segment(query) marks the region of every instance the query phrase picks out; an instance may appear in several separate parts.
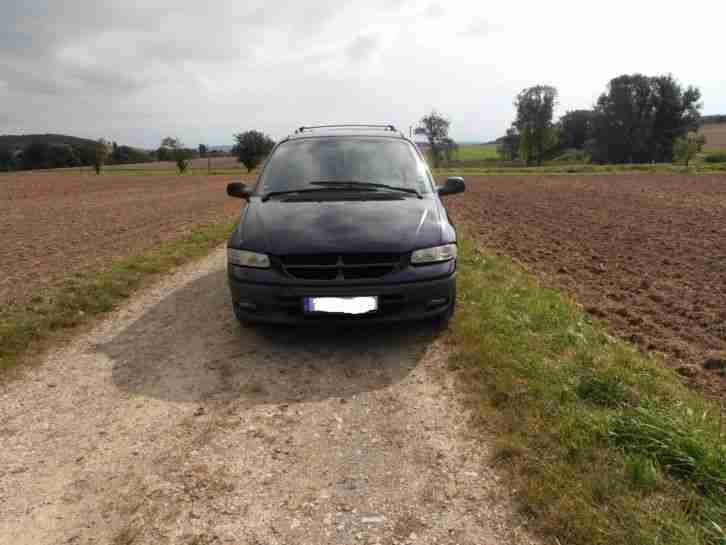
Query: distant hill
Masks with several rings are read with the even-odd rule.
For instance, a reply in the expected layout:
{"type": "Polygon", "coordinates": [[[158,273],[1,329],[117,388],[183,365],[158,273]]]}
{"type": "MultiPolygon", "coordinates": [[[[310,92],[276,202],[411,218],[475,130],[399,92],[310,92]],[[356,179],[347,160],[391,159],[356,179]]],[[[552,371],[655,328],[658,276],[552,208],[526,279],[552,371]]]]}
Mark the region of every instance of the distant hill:
{"type": "Polygon", "coordinates": [[[21,150],[28,146],[31,142],[42,142],[51,146],[68,145],[76,147],[89,146],[95,146],[95,141],[88,139],[59,134],[31,134],[27,135],[0,135],[0,148],[15,150],[21,150]]]}
{"type": "MultiPolygon", "coordinates": [[[[93,164],[96,156],[97,142],[91,139],[59,134],[29,134],[27,135],[0,135],[0,171],[74,167],[81,166],[89,166],[93,164]]],[[[156,158],[153,154],[140,149],[114,143],[106,160],[106,164],[126,164],[152,161],[156,158]]]]}

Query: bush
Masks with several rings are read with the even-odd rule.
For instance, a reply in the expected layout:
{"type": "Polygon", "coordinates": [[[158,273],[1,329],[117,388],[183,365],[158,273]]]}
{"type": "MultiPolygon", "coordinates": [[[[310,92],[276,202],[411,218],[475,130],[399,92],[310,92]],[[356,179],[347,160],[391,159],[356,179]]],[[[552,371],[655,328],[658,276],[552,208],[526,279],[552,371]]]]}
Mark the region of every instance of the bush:
{"type": "Polygon", "coordinates": [[[590,155],[586,151],[578,149],[566,149],[559,155],[552,160],[559,162],[574,163],[581,164],[585,164],[590,162],[590,155]]]}
{"type": "Polygon", "coordinates": [[[709,163],[726,163],[726,152],[718,152],[709,154],[705,157],[705,161],[709,163]]]}
{"type": "Polygon", "coordinates": [[[256,168],[275,146],[275,142],[268,136],[259,131],[253,130],[243,132],[235,135],[236,144],[234,148],[234,153],[238,156],[238,160],[246,167],[249,173],[256,168]]]}

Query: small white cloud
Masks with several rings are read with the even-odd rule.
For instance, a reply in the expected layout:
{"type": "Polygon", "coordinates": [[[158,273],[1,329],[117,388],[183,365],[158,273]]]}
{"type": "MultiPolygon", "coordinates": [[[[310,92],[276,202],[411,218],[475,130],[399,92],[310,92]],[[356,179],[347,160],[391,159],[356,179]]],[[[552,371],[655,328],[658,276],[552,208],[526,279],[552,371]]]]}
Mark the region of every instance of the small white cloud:
{"type": "Polygon", "coordinates": [[[469,24],[470,25],[459,34],[463,36],[474,37],[480,37],[487,36],[493,32],[497,28],[489,22],[485,20],[476,20],[469,24]]]}
{"type": "Polygon", "coordinates": [[[355,63],[362,63],[368,61],[377,50],[379,48],[380,42],[379,37],[374,35],[361,35],[354,39],[355,40],[346,47],[346,54],[349,60],[355,63]]]}
{"type": "Polygon", "coordinates": [[[431,18],[439,18],[445,16],[445,10],[439,3],[433,3],[428,6],[424,12],[424,15],[431,18]]]}

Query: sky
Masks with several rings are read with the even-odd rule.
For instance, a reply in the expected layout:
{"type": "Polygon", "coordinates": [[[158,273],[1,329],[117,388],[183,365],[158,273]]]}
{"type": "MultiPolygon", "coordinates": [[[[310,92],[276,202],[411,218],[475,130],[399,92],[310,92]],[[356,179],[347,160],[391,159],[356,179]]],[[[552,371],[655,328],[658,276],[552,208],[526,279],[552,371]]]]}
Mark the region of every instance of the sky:
{"type": "Polygon", "coordinates": [[[673,74],[681,83],[701,88],[704,114],[726,114],[726,74],[721,67],[726,2],[709,0],[686,5],[665,0],[611,0],[607,2],[548,0],[507,2],[402,0],[310,0],[123,1],[0,0],[0,134],[59,133],[113,140],[130,145],[155,149],[164,136],[176,136],[188,146],[232,144],[234,133],[256,128],[280,139],[299,125],[348,122],[391,123],[406,131],[433,108],[451,120],[451,134],[457,141],[487,141],[502,135],[514,118],[513,99],[522,88],[541,83],[555,86],[559,92],[558,113],[592,106],[611,78],[624,73],[673,74]]]}

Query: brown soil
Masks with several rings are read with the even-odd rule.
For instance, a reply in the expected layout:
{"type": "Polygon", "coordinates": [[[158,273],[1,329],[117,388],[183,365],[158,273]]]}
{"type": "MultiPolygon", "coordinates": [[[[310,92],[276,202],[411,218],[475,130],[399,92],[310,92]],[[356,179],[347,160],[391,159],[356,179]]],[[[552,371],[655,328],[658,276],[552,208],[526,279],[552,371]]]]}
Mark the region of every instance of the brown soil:
{"type": "Polygon", "coordinates": [[[510,176],[467,178],[467,194],[450,200],[449,207],[453,219],[470,224],[484,245],[512,256],[576,298],[592,316],[606,320],[612,332],[639,345],[643,350],[664,353],[666,363],[675,367],[687,382],[712,397],[722,397],[726,391],[726,370],[715,364],[726,358],[726,176],[620,175],[579,177],[563,176],[510,176]]]}
{"type": "Polygon", "coordinates": [[[26,173],[0,177],[0,306],[13,302],[22,302],[49,283],[94,263],[152,247],[160,241],[178,237],[192,226],[225,216],[231,217],[240,209],[240,201],[226,197],[225,186],[228,179],[224,177],[190,176],[113,176],[73,175],[53,173],[26,173]]]}
{"type": "MultiPolygon", "coordinates": [[[[205,173],[210,166],[212,170],[223,169],[239,169],[244,173],[244,168],[236,156],[216,156],[207,158],[195,158],[188,161],[189,174],[200,173],[205,173]]],[[[175,161],[154,161],[153,162],[126,164],[114,165],[106,167],[108,173],[122,173],[127,170],[136,171],[176,171],[177,167],[175,161]]],[[[66,169],[71,171],[74,169],[66,169]]]]}

